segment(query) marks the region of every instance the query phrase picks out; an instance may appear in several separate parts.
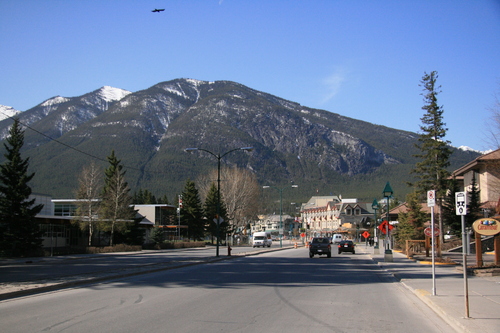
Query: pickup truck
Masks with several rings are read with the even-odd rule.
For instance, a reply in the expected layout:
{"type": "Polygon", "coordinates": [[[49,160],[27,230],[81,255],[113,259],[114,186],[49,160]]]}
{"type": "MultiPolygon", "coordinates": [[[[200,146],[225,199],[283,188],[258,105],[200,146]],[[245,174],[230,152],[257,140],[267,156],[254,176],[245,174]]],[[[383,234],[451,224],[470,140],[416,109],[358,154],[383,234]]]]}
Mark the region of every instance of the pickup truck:
{"type": "Polygon", "coordinates": [[[330,238],[326,237],[314,237],[310,243],[309,248],[309,256],[311,259],[315,255],[327,255],[328,258],[331,258],[331,245],[330,238]]]}

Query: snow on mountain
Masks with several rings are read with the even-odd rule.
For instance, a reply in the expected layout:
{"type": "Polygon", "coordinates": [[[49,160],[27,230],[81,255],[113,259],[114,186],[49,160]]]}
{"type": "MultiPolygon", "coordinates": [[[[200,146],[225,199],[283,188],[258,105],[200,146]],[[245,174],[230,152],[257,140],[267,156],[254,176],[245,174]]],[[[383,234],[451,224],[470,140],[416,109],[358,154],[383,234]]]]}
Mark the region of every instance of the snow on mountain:
{"type": "Polygon", "coordinates": [[[0,105],[0,121],[5,119],[16,115],[20,113],[22,111],[19,111],[9,106],[0,105]]]}
{"type": "Polygon", "coordinates": [[[64,102],[69,101],[69,99],[64,97],[58,96],[51,98],[45,101],[40,105],[43,106],[52,106],[52,105],[64,103],[64,102]]]}
{"type": "Polygon", "coordinates": [[[104,86],[99,90],[99,94],[102,99],[108,102],[110,102],[119,100],[132,93],[129,91],[125,90],[108,86],[104,86]]]}
{"type": "Polygon", "coordinates": [[[461,146],[456,149],[459,149],[465,151],[469,151],[476,152],[482,154],[486,154],[492,152],[492,150],[482,151],[476,150],[470,147],[466,146],[461,146]]]}

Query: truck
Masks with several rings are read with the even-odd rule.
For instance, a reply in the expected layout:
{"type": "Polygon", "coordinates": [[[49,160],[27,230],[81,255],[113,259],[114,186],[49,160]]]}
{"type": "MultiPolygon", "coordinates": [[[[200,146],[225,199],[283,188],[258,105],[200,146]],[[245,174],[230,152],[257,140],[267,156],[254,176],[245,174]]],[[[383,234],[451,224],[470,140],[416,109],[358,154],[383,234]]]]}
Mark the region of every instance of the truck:
{"type": "Polygon", "coordinates": [[[271,232],[255,232],[252,237],[252,244],[254,248],[262,246],[263,247],[268,246],[266,247],[271,247],[272,243],[272,239],[271,232]]]}
{"type": "Polygon", "coordinates": [[[312,258],[317,254],[318,255],[325,255],[329,258],[331,258],[331,243],[330,238],[326,237],[314,237],[311,241],[309,247],[309,257],[312,258]]]}

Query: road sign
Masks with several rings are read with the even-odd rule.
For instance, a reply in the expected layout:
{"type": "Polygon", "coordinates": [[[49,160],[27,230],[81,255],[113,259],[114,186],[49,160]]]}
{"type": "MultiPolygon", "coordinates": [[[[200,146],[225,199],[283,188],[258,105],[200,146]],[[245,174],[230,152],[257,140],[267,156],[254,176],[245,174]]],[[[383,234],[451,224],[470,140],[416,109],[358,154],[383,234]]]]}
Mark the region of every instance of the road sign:
{"type": "Polygon", "coordinates": [[[435,205],[435,191],[433,190],[429,190],[431,191],[427,191],[427,206],[430,207],[434,207],[435,205]]]}
{"type": "Polygon", "coordinates": [[[219,219],[215,218],[213,220],[216,224],[220,224],[224,222],[224,219],[221,217],[217,218],[219,219]]]}
{"type": "MultiPolygon", "coordinates": [[[[424,229],[424,234],[428,237],[432,237],[431,231],[431,227],[428,227],[424,229]]],[[[440,235],[440,229],[436,227],[434,227],[434,236],[437,237],[440,235]]]]}
{"type": "Polygon", "coordinates": [[[467,211],[467,197],[466,192],[457,192],[455,193],[456,205],[456,215],[466,215],[467,211]]]}
{"type": "Polygon", "coordinates": [[[370,233],[367,232],[369,231],[365,231],[362,235],[365,239],[366,238],[370,237],[370,233]]]}
{"type": "Polygon", "coordinates": [[[386,233],[387,225],[390,232],[394,227],[394,226],[389,224],[387,221],[388,220],[384,220],[378,227],[378,228],[382,233],[386,234],[386,233]]]}

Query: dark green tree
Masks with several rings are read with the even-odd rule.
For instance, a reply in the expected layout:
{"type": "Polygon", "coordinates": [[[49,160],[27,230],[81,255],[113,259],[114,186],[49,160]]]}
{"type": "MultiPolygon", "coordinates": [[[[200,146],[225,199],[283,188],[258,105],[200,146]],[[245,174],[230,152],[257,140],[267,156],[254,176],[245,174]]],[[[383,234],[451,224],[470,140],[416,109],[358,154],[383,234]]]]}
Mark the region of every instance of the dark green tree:
{"type": "Polygon", "coordinates": [[[29,200],[32,191],[28,184],[30,180],[34,177],[34,173],[28,174],[29,158],[23,159],[20,152],[24,144],[24,132],[20,126],[19,120],[15,117],[14,122],[9,131],[9,135],[4,144],[6,151],[5,155],[6,161],[0,167],[0,251],[2,255],[11,256],[36,256],[42,254],[42,233],[37,222],[34,217],[42,210],[43,205],[34,205],[35,199],[29,200]]]}
{"type": "MultiPolygon", "coordinates": [[[[411,172],[416,176],[417,180],[415,184],[411,184],[422,199],[425,198],[426,192],[430,190],[436,190],[436,203],[438,210],[439,222],[439,226],[442,231],[443,224],[441,211],[442,201],[446,194],[447,188],[447,180],[451,174],[447,169],[450,164],[449,159],[453,151],[449,147],[450,142],[445,140],[447,129],[443,120],[443,108],[437,104],[437,95],[441,92],[439,87],[436,82],[439,75],[434,71],[429,74],[425,73],[421,82],[421,86],[423,87],[424,105],[422,109],[426,112],[421,119],[422,123],[420,127],[421,132],[416,146],[421,152],[413,156],[420,160],[411,172]]],[[[441,233],[441,240],[440,244],[443,244],[443,233],[441,233]]]]}
{"type": "Polygon", "coordinates": [[[444,140],[447,130],[443,121],[443,108],[437,104],[437,96],[440,92],[440,86],[435,85],[438,77],[437,72],[434,71],[429,74],[425,74],[422,79],[421,84],[424,88],[423,96],[425,105],[421,108],[426,112],[421,119],[422,123],[420,127],[421,132],[416,146],[421,152],[413,156],[420,160],[412,171],[418,179],[415,185],[418,194],[424,195],[429,190],[436,190],[436,197],[444,197],[447,187],[447,180],[450,174],[447,168],[450,165],[449,158],[452,152],[449,146],[449,141],[444,140]]]}
{"type": "Polygon", "coordinates": [[[139,189],[139,191],[135,193],[134,194],[133,199],[133,203],[136,204],[157,204],[157,201],[155,196],[148,190],[139,189]]]}
{"type": "Polygon", "coordinates": [[[183,202],[183,206],[180,211],[182,224],[188,225],[188,236],[195,240],[202,240],[204,236],[204,229],[205,223],[203,219],[203,212],[201,200],[197,189],[194,182],[190,180],[187,180],[184,189],[182,193],[183,202]]]}
{"type": "Polygon", "coordinates": [[[478,185],[476,179],[476,174],[477,173],[473,172],[473,176],[470,185],[470,190],[468,193],[467,214],[465,217],[466,226],[471,228],[474,221],[482,217],[480,205],[480,190],[478,189],[478,185]]]}
{"type": "Polygon", "coordinates": [[[428,220],[427,214],[421,210],[421,203],[419,199],[419,195],[414,192],[408,194],[406,199],[407,211],[399,214],[398,218],[399,222],[395,236],[397,242],[402,248],[405,244],[406,240],[419,240],[424,239],[424,222],[428,220]]]}
{"type": "Polygon", "coordinates": [[[443,201],[442,209],[443,219],[443,223],[448,227],[450,234],[457,236],[461,236],[461,216],[456,214],[456,209],[455,194],[461,191],[458,183],[454,177],[449,180],[449,184],[448,186],[449,190],[446,194],[443,201]]]}
{"type": "MultiPolygon", "coordinates": [[[[211,235],[213,244],[213,239],[217,234],[217,226],[214,220],[217,216],[218,193],[216,185],[212,183],[206,198],[204,205],[204,214],[207,220],[206,231],[211,235]]],[[[228,231],[227,210],[221,194],[219,215],[224,219],[224,222],[219,225],[219,234],[222,240],[224,234],[225,236],[228,231]]]]}
{"type": "Polygon", "coordinates": [[[105,172],[105,180],[99,214],[102,223],[110,233],[110,246],[113,245],[114,234],[115,230],[124,234],[129,229],[134,227],[134,219],[136,212],[131,205],[132,203],[132,197],[129,195],[130,189],[125,179],[125,173],[121,161],[117,159],[113,150],[108,158],[109,165],[105,172]]]}

